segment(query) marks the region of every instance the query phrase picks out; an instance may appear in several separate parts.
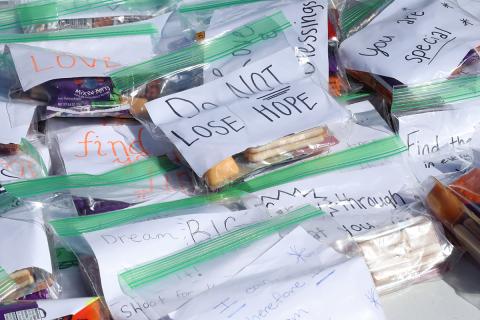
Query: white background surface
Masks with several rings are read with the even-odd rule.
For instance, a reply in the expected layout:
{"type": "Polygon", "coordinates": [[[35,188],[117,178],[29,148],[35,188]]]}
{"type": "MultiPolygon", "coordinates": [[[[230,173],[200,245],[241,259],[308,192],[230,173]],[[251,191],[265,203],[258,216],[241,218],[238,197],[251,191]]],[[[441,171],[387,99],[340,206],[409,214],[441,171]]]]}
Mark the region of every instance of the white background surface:
{"type": "Polygon", "coordinates": [[[381,300],[388,320],[480,320],[480,309],[477,309],[471,302],[480,307],[480,266],[476,265],[469,257],[464,257],[452,271],[447,273],[443,278],[418,284],[399,292],[383,296],[381,300]]]}

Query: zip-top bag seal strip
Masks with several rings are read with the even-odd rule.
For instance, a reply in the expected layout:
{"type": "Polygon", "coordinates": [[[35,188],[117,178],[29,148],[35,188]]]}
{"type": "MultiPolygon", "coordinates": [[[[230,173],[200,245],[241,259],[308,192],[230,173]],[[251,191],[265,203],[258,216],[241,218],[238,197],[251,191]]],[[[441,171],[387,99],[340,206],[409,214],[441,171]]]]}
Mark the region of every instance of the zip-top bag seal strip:
{"type": "Polygon", "coordinates": [[[17,286],[15,282],[4,269],[0,266],[0,302],[4,299],[11,295],[17,288],[17,286]]]}
{"type": "Polygon", "coordinates": [[[221,192],[208,195],[201,195],[185,199],[161,203],[135,208],[131,208],[107,213],[100,215],[83,216],[54,220],[49,222],[59,236],[64,237],[78,236],[82,234],[116,226],[148,218],[155,215],[166,214],[171,211],[202,205],[226,198],[238,197],[273,186],[293,181],[310,175],[323,173],[371,162],[400,154],[408,149],[397,135],[319,158],[294,165],[253,179],[221,192]]]}
{"type": "Polygon", "coordinates": [[[474,75],[472,76],[465,76],[422,84],[406,86],[395,86],[393,92],[392,113],[413,112],[425,109],[440,107],[446,104],[462,102],[468,100],[480,98],[480,76],[474,75]]]}
{"type": "Polygon", "coordinates": [[[109,74],[116,88],[122,91],[126,91],[162,77],[175,73],[181,70],[185,70],[218,60],[232,54],[237,51],[248,47],[260,41],[266,40],[292,26],[281,12],[276,13],[231,31],[224,35],[201,43],[193,45],[169,54],[163,55],[157,57],[139,64],[120,69],[109,74]]]}
{"type": "Polygon", "coordinates": [[[0,34],[0,43],[6,44],[11,43],[23,43],[43,41],[69,40],[78,39],[99,38],[120,36],[139,35],[153,35],[158,33],[157,27],[151,23],[139,23],[137,24],[131,24],[90,29],[68,30],[63,31],[28,34],[0,34]]]}
{"type": "Polygon", "coordinates": [[[58,21],[61,17],[85,11],[90,11],[94,9],[98,9],[110,6],[128,5],[132,6],[139,5],[143,5],[158,6],[167,1],[149,0],[41,0],[17,5],[17,6],[0,10],[0,30],[14,28],[20,26],[24,27],[30,25],[46,23],[58,21]]]}
{"type": "Polygon", "coordinates": [[[212,1],[200,1],[199,3],[187,4],[183,4],[177,9],[181,13],[185,13],[199,11],[220,9],[232,6],[243,5],[247,4],[260,2],[269,0],[214,0],[212,1]]]}
{"type": "Polygon", "coordinates": [[[340,18],[340,24],[342,28],[342,32],[344,36],[348,35],[352,29],[359,25],[367,18],[372,14],[381,9],[389,5],[394,0],[369,0],[367,1],[361,1],[347,9],[342,10],[340,18]]]}
{"type": "Polygon", "coordinates": [[[10,183],[4,186],[8,194],[20,198],[26,198],[39,195],[71,189],[87,188],[117,185],[145,180],[152,177],[164,174],[179,167],[165,157],[156,158],[152,157],[105,173],[97,175],[83,174],[74,174],[62,176],[51,176],[39,179],[22,181],[10,183]]]}
{"type": "Polygon", "coordinates": [[[238,229],[201,243],[172,255],[146,264],[124,272],[119,275],[119,280],[131,288],[137,288],[148,283],[165,277],[176,272],[215,258],[235,250],[245,247],[254,242],[282,230],[301,223],[307,220],[324,215],[324,212],[311,206],[306,206],[285,215],[238,229]]]}

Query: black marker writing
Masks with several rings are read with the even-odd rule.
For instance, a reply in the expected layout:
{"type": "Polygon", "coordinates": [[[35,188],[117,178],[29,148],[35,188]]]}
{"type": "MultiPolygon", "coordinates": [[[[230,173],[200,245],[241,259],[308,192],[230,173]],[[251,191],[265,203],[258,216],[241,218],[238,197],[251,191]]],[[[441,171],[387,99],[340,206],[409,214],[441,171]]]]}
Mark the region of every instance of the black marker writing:
{"type": "Polygon", "coordinates": [[[406,61],[414,61],[418,63],[422,63],[426,62],[429,64],[434,60],[439,53],[447,44],[456,39],[455,37],[451,37],[452,33],[446,30],[442,29],[438,27],[434,27],[433,31],[432,31],[426,36],[422,38],[421,43],[415,46],[414,50],[410,51],[412,52],[404,57],[406,61]],[[433,54],[431,53],[436,52],[433,54]]]}
{"type": "Polygon", "coordinates": [[[359,55],[364,56],[368,56],[372,57],[377,56],[380,54],[384,55],[386,57],[390,57],[389,53],[385,50],[390,42],[392,42],[395,37],[396,36],[384,36],[379,40],[374,43],[372,47],[367,47],[366,50],[368,50],[368,53],[359,53],[359,55]]]}
{"type": "Polygon", "coordinates": [[[254,106],[252,108],[270,122],[273,122],[277,119],[283,118],[285,116],[289,116],[293,114],[301,114],[305,111],[311,111],[317,106],[317,102],[309,102],[310,98],[307,96],[306,91],[296,96],[287,96],[280,100],[272,101],[269,105],[263,104],[259,106],[254,106]]]}
{"type": "Polygon", "coordinates": [[[217,120],[213,120],[209,121],[204,125],[195,125],[190,129],[191,133],[190,132],[182,133],[172,130],[171,133],[181,141],[188,147],[192,146],[193,144],[197,142],[201,139],[206,139],[211,138],[215,136],[225,136],[231,133],[238,132],[244,129],[246,127],[240,119],[236,119],[231,116],[227,116],[217,120]]]}

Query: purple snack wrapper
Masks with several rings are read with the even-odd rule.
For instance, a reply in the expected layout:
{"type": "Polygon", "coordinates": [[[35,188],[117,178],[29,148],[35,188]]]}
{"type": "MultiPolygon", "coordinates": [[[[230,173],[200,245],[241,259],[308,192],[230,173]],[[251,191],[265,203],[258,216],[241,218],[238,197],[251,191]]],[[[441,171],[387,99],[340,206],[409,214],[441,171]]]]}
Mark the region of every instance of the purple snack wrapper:
{"type": "Polygon", "coordinates": [[[85,106],[91,106],[91,101],[114,101],[113,96],[113,82],[108,78],[78,78],[76,79],[61,79],[50,81],[46,86],[51,98],[48,104],[61,108],[69,108],[85,106]]]}
{"type": "Polygon", "coordinates": [[[76,208],[79,215],[90,215],[103,213],[113,211],[119,210],[127,208],[131,206],[131,204],[125,202],[119,201],[109,200],[97,199],[78,197],[73,197],[74,204],[76,208]]]}

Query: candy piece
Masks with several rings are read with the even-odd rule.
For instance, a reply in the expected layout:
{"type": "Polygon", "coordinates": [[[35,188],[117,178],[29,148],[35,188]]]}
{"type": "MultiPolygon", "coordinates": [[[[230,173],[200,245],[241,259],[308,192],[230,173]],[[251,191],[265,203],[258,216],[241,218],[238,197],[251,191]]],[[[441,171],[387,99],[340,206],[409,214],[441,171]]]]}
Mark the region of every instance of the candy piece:
{"type": "Polygon", "coordinates": [[[239,167],[235,160],[231,156],[216,165],[210,169],[205,173],[204,177],[208,184],[213,190],[220,187],[231,181],[235,180],[239,175],[240,171],[239,167]]]}
{"type": "Polygon", "coordinates": [[[126,101],[128,101],[130,105],[130,111],[132,115],[137,116],[143,116],[147,114],[147,109],[146,111],[145,104],[147,103],[147,99],[141,98],[133,98],[126,101]]]}
{"type": "Polygon", "coordinates": [[[436,181],[431,191],[428,195],[426,199],[426,203],[430,209],[441,222],[446,225],[449,226],[456,224],[464,215],[467,209],[464,205],[455,195],[452,191],[444,186],[440,182],[436,181]]]}
{"type": "Polygon", "coordinates": [[[450,188],[459,193],[469,200],[475,203],[480,203],[480,169],[476,168],[459,178],[454,183],[450,185],[450,188]]]}
{"type": "Polygon", "coordinates": [[[31,272],[27,269],[23,269],[23,270],[16,271],[14,272],[10,275],[12,279],[16,282],[19,287],[27,287],[31,285],[35,282],[34,278],[31,272]]]}

